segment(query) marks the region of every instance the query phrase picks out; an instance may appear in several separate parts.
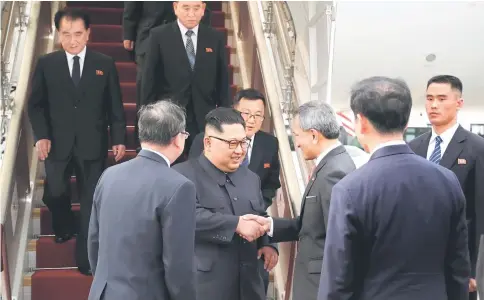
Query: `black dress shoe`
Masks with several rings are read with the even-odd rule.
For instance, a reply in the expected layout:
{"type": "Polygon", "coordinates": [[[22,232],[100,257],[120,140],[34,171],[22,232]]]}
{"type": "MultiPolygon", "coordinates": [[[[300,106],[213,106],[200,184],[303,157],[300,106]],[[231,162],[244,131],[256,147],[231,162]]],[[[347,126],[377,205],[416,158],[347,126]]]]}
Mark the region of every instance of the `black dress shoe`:
{"type": "Polygon", "coordinates": [[[92,273],[91,269],[87,268],[84,268],[78,267],[78,271],[84,275],[88,276],[92,276],[92,273]]]}
{"type": "Polygon", "coordinates": [[[63,234],[56,234],[54,238],[55,242],[58,243],[64,243],[71,239],[73,235],[69,233],[65,233],[63,234]]]}

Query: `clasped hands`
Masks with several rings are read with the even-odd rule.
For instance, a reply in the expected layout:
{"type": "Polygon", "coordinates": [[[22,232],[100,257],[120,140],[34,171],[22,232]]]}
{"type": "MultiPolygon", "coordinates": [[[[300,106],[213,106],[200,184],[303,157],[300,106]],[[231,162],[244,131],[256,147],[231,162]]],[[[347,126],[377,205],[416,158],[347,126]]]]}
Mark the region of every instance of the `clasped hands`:
{"type": "Polygon", "coordinates": [[[254,241],[266,233],[270,231],[271,223],[269,218],[264,217],[251,214],[247,214],[239,217],[239,221],[236,229],[236,233],[240,235],[243,238],[250,242],[254,241]]]}

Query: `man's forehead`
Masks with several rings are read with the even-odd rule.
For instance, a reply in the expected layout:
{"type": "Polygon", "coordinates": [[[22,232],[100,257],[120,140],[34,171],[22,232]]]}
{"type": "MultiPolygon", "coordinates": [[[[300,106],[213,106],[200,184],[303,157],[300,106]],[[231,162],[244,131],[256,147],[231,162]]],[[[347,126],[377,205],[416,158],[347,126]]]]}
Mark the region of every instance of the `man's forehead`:
{"type": "Polygon", "coordinates": [[[220,134],[227,140],[235,139],[239,140],[243,139],[247,136],[246,135],[244,127],[240,124],[229,124],[231,125],[224,124],[223,126],[222,124],[223,131],[224,132],[220,134]]]}
{"type": "Polygon", "coordinates": [[[61,19],[60,25],[60,29],[62,30],[66,30],[66,31],[74,29],[77,30],[83,30],[85,29],[84,22],[82,19],[76,19],[68,18],[64,17],[66,18],[61,19]]]}

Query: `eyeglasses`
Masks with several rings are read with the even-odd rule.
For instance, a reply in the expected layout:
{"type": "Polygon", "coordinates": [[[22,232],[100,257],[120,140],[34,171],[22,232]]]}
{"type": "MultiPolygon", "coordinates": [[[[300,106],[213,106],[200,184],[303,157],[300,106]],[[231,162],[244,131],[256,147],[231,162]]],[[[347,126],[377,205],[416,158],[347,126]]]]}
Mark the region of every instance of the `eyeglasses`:
{"type": "Polygon", "coordinates": [[[229,149],[235,149],[240,145],[243,150],[247,150],[250,144],[250,139],[245,139],[240,141],[236,140],[227,140],[217,137],[213,136],[209,136],[209,138],[213,138],[224,142],[229,145],[229,149]]]}
{"type": "Polygon", "coordinates": [[[188,132],[184,131],[183,131],[178,134],[182,134],[184,137],[184,139],[188,139],[188,138],[190,135],[188,132]]]}
{"type": "Polygon", "coordinates": [[[254,115],[250,113],[246,112],[240,112],[242,116],[245,120],[249,120],[250,118],[254,118],[255,121],[260,121],[264,120],[264,116],[262,115],[254,115]]]}

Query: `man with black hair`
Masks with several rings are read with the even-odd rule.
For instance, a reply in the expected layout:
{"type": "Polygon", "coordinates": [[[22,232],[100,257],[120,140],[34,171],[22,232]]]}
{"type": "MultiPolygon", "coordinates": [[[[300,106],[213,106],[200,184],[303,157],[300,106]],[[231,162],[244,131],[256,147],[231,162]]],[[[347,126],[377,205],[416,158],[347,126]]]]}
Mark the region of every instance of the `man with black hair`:
{"type": "Polygon", "coordinates": [[[250,143],[246,136],[245,123],[239,112],[231,108],[222,108],[212,110],[207,114],[204,140],[204,154],[198,157],[176,165],[173,168],[196,184],[197,195],[195,251],[197,266],[197,299],[202,300],[224,299],[237,300],[260,300],[265,299],[263,282],[259,274],[258,256],[263,255],[271,266],[277,259],[277,252],[269,243],[269,239],[265,233],[267,229],[254,221],[244,219],[244,215],[249,214],[260,215],[265,213],[259,177],[247,168],[240,167],[243,161],[250,143]]]}
{"type": "Polygon", "coordinates": [[[484,231],[484,139],[465,129],[457,121],[458,112],[462,107],[464,101],[462,97],[463,85],[459,78],[449,75],[439,75],[431,78],[427,83],[427,92],[425,105],[428,118],[432,126],[432,130],[412,140],[409,145],[415,153],[454,172],[457,177],[465,195],[467,206],[467,219],[470,257],[471,261],[471,278],[469,283],[470,299],[477,299],[477,287],[475,278],[480,238],[484,231]]]}
{"type": "Polygon", "coordinates": [[[456,176],[450,171],[416,155],[404,141],[403,137],[409,118],[412,105],[411,93],[406,83],[400,80],[383,77],[372,77],[361,81],[352,88],[350,105],[355,117],[355,132],[361,144],[371,155],[369,162],[346,176],[333,187],[319,289],[318,300],[341,299],[376,300],[422,300],[435,299],[464,300],[468,298],[468,288],[470,269],[467,241],[466,210],[465,199],[456,176]]]}
{"type": "Polygon", "coordinates": [[[76,259],[79,270],[85,274],[90,274],[86,245],[87,234],[94,190],[97,182],[104,169],[109,142],[108,133],[108,125],[110,129],[112,150],[116,161],[121,160],[125,153],[126,124],[117,70],[113,59],[103,54],[90,50],[86,46],[90,32],[90,17],[82,10],[66,8],[56,12],[54,21],[63,49],[40,57],[32,78],[32,87],[28,107],[28,113],[34,134],[39,159],[45,160],[46,181],[43,200],[51,212],[53,228],[56,243],[63,243],[70,239],[75,232],[74,215],[71,209],[70,194],[70,177],[75,171],[81,207],[80,214],[80,226],[76,244],[76,259]]]}
{"type": "Polygon", "coordinates": [[[168,97],[186,109],[187,115],[187,130],[191,135],[187,141],[184,153],[177,162],[183,161],[188,153],[193,137],[203,130],[205,114],[216,107],[230,107],[227,57],[225,47],[225,39],[222,33],[200,22],[205,13],[206,4],[201,1],[181,1],[173,3],[174,11],[177,17],[177,21],[151,30],[142,74],[141,105],[146,105],[160,98],[168,97]]]}

